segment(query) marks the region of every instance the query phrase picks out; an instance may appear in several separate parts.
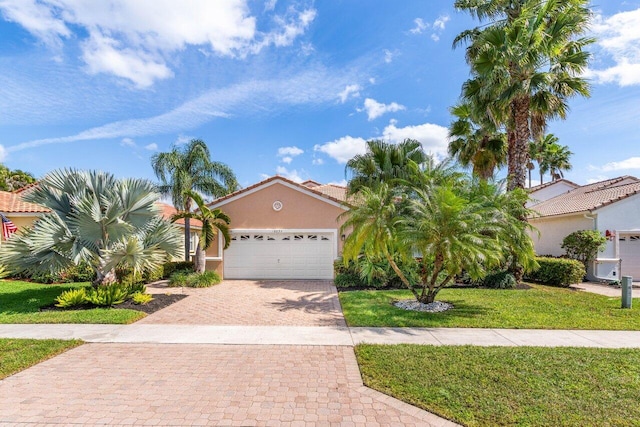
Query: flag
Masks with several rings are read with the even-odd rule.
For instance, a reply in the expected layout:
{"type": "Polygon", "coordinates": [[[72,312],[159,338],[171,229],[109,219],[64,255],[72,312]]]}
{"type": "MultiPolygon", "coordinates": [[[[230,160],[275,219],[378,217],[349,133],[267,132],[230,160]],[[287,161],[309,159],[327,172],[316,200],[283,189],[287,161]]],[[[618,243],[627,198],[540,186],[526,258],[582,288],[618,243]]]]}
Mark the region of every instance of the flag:
{"type": "Polygon", "coordinates": [[[5,216],[4,214],[0,213],[0,217],[2,222],[2,233],[4,240],[8,240],[11,236],[13,234],[18,230],[14,223],[5,216]]]}

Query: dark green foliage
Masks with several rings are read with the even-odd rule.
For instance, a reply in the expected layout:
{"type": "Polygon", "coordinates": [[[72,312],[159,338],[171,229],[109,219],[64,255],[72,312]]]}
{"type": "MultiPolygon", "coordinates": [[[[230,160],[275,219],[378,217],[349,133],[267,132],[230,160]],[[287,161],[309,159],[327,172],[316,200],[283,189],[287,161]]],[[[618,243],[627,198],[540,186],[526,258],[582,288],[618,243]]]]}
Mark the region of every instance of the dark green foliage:
{"type": "Polygon", "coordinates": [[[65,283],[88,282],[95,280],[95,272],[89,264],[85,262],[81,262],[80,264],[72,266],[63,271],[57,273],[45,272],[29,273],[25,272],[18,274],[14,274],[12,278],[21,279],[28,279],[35,282],[47,284],[58,283],[65,283]]]}
{"type": "Polygon", "coordinates": [[[87,296],[85,288],[79,288],[75,289],[72,289],[65,291],[56,298],[56,306],[63,308],[74,308],[79,307],[87,303],[86,298],[87,296]]]}
{"type": "Polygon", "coordinates": [[[545,258],[540,257],[536,258],[539,268],[527,274],[527,279],[540,283],[553,286],[568,287],[572,284],[581,283],[586,273],[584,265],[579,261],[570,259],[550,258],[545,258]]]}
{"type": "Polygon", "coordinates": [[[588,261],[597,258],[597,252],[605,249],[606,245],[606,239],[598,230],[579,230],[570,234],[563,239],[562,247],[566,252],[568,257],[582,262],[586,270],[588,261]]]}
{"type": "Polygon", "coordinates": [[[212,286],[220,283],[222,278],[214,271],[206,271],[202,273],[197,273],[190,270],[178,270],[172,274],[169,280],[169,285],[173,287],[190,287],[199,288],[212,286]]]}
{"type": "Polygon", "coordinates": [[[164,267],[162,266],[157,269],[149,271],[147,271],[143,273],[142,278],[144,283],[150,283],[155,282],[164,278],[164,267]]]}
{"type": "Polygon", "coordinates": [[[25,187],[37,181],[32,174],[18,169],[12,170],[3,165],[0,165],[0,190],[12,192],[25,187]]]}
{"type": "Polygon", "coordinates": [[[191,261],[182,261],[178,262],[168,262],[163,265],[163,271],[162,278],[165,279],[170,278],[174,272],[181,270],[188,270],[193,273],[194,269],[194,263],[191,261]]]}
{"type": "Polygon", "coordinates": [[[170,275],[169,280],[169,286],[174,287],[178,287],[187,286],[188,280],[188,276],[194,272],[191,270],[177,270],[170,275]]]}
{"type": "Polygon", "coordinates": [[[122,303],[127,299],[129,295],[128,291],[130,287],[117,283],[112,283],[114,284],[100,286],[90,289],[87,293],[86,297],[87,301],[98,307],[110,307],[122,303]]]}
{"type": "Polygon", "coordinates": [[[127,293],[128,296],[132,296],[133,294],[140,293],[145,293],[146,291],[146,286],[142,283],[131,283],[133,284],[124,285],[126,289],[127,293]]]}
{"type": "MultiPolygon", "coordinates": [[[[336,287],[342,288],[346,287],[355,288],[374,288],[378,289],[389,288],[404,288],[404,286],[387,261],[380,259],[372,260],[365,257],[361,257],[356,261],[350,261],[346,266],[342,260],[337,260],[334,264],[335,279],[334,280],[336,287]]],[[[402,262],[398,261],[397,263],[403,271],[408,269],[402,262]]],[[[411,266],[412,270],[416,270],[416,266],[411,266]]],[[[407,271],[405,274],[411,275],[407,271]]]]}
{"type": "Polygon", "coordinates": [[[502,272],[491,273],[486,276],[482,281],[483,286],[494,289],[511,289],[515,287],[517,283],[515,277],[510,273],[506,271],[500,271],[502,272]]]}

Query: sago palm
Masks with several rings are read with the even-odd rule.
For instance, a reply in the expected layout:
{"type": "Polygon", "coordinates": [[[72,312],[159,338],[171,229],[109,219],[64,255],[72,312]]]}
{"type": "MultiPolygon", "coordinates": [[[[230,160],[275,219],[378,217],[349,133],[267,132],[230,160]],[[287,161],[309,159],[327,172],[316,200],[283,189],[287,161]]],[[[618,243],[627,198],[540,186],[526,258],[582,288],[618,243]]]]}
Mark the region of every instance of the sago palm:
{"type": "Polygon", "coordinates": [[[96,272],[96,285],[115,281],[114,268],[119,267],[130,268],[137,272],[142,272],[155,269],[165,262],[182,255],[180,229],[160,217],[156,203],[160,196],[151,182],[141,179],[117,179],[111,174],[93,171],[59,170],[49,174],[30,192],[23,197],[27,201],[44,206],[52,210],[35,222],[32,227],[16,234],[3,245],[0,251],[0,262],[14,272],[50,272],[55,273],[82,262],[88,263],[96,272]]]}
{"type": "MultiPolygon", "coordinates": [[[[205,196],[220,197],[230,193],[238,189],[238,184],[234,173],[226,164],[211,160],[210,152],[205,142],[194,138],[183,148],[175,147],[169,152],[158,153],[152,157],[151,161],[154,171],[160,182],[159,188],[161,193],[171,197],[173,205],[179,212],[190,213],[193,207],[193,198],[187,195],[191,192],[197,192],[205,196]]],[[[185,254],[185,260],[190,261],[190,218],[185,216],[184,242],[185,254]]]]}
{"type": "Polygon", "coordinates": [[[172,216],[171,221],[173,222],[183,218],[195,219],[201,222],[202,228],[196,249],[195,260],[195,267],[196,271],[201,273],[205,271],[206,261],[205,252],[213,243],[219,231],[222,235],[220,238],[224,238],[224,250],[229,247],[231,240],[229,228],[230,222],[230,218],[223,212],[219,209],[210,209],[206,204],[202,197],[196,192],[187,192],[187,196],[191,198],[197,206],[197,210],[193,212],[180,212],[172,216]]]}

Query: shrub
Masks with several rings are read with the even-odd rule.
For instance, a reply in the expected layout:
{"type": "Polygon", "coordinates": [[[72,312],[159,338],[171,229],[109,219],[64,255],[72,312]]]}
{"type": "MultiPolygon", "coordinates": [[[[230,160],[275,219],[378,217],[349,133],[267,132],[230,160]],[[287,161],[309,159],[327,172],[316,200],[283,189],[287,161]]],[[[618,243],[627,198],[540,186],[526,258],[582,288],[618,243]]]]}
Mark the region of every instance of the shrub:
{"type": "MultiPolygon", "coordinates": [[[[338,287],[373,288],[379,289],[386,288],[404,288],[405,286],[386,260],[378,259],[369,259],[361,256],[356,262],[350,261],[346,266],[341,259],[334,261],[334,269],[335,275],[334,284],[338,287]]],[[[417,265],[414,261],[409,263],[396,261],[400,269],[408,276],[409,280],[416,280],[412,277],[417,273],[417,265]]]]}
{"type": "Polygon", "coordinates": [[[87,296],[85,288],[80,288],[76,289],[73,289],[62,292],[55,300],[56,302],[55,306],[63,308],[73,308],[78,307],[83,305],[87,302],[86,298],[87,296]]]}
{"type": "Polygon", "coordinates": [[[144,283],[148,283],[155,282],[164,278],[164,268],[162,265],[160,268],[150,271],[146,271],[143,275],[143,281],[144,283]]]}
{"type": "Polygon", "coordinates": [[[361,279],[359,275],[350,273],[339,273],[335,275],[334,283],[337,288],[358,287],[364,288],[368,285],[361,279]]]}
{"type": "Polygon", "coordinates": [[[600,232],[596,230],[579,230],[568,235],[564,238],[561,246],[566,252],[568,257],[580,261],[587,268],[588,261],[596,258],[597,252],[605,249],[606,245],[606,238],[600,234],[600,232]]]}
{"type": "Polygon", "coordinates": [[[486,276],[482,281],[483,286],[494,289],[511,289],[515,287],[517,282],[514,276],[510,273],[506,271],[500,271],[502,272],[491,273],[486,276]]]}
{"type": "Polygon", "coordinates": [[[137,292],[131,295],[131,299],[134,304],[140,305],[144,305],[148,303],[154,299],[152,295],[141,292],[137,292]]]}
{"type": "Polygon", "coordinates": [[[172,273],[169,279],[169,286],[174,287],[180,287],[187,286],[188,280],[188,276],[193,273],[188,270],[179,270],[172,273]]]}
{"type": "Polygon", "coordinates": [[[99,307],[111,307],[111,306],[123,303],[128,297],[128,287],[125,285],[117,283],[113,283],[113,284],[102,286],[89,290],[86,297],[87,301],[99,307]]]}
{"type": "Polygon", "coordinates": [[[187,279],[187,286],[197,288],[209,287],[220,283],[221,279],[219,275],[214,271],[206,271],[202,273],[192,273],[188,274],[187,279]]]}
{"type": "Polygon", "coordinates": [[[131,296],[136,293],[146,293],[146,286],[142,283],[132,283],[134,284],[122,285],[126,287],[127,295],[131,296]]]}
{"type": "Polygon", "coordinates": [[[163,274],[162,278],[166,279],[171,277],[174,272],[182,270],[188,270],[193,273],[194,269],[194,263],[191,261],[182,261],[178,262],[168,262],[163,265],[163,274]]]}
{"type": "Polygon", "coordinates": [[[572,284],[576,283],[580,283],[586,274],[584,265],[579,261],[571,259],[547,258],[537,257],[536,260],[539,265],[538,269],[527,274],[527,279],[544,284],[554,286],[567,287],[572,284]]]}

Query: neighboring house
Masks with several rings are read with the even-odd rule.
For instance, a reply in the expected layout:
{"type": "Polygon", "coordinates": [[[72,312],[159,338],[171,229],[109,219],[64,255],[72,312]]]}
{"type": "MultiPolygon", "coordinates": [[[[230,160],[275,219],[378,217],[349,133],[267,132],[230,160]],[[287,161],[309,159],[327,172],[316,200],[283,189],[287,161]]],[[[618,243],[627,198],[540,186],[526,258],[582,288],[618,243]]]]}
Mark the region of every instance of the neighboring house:
{"type": "Polygon", "coordinates": [[[338,217],[347,210],[345,187],[330,184],[324,185],[310,180],[300,184],[279,176],[274,176],[209,203],[210,208],[219,208],[231,218],[231,244],[227,250],[222,251],[222,242],[218,234],[218,241],[207,252],[207,269],[216,271],[226,279],[333,279],[333,262],[341,253],[344,236],[339,235],[340,222],[338,217]]]}
{"type": "Polygon", "coordinates": [[[532,234],[537,254],[558,256],[566,253],[561,247],[563,239],[573,231],[590,229],[600,231],[602,235],[608,237],[606,249],[598,254],[598,258],[589,267],[589,278],[594,279],[620,280],[621,275],[629,275],[640,280],[640,179],[630,176],[624,176],[578,187],[561,193],[531,206],[539,215],[530,218],[529,222],[539,231],[532,234]]]}
{"type": "MultiPolygon", "coordinates": [[[[13,222],[18,229],[30,226],[43,214],[49,212],[49,209],[39,205],[22,201],[21,192],[10,192],[0,191],[0,212],[4,214],[9,220],[13,222]]],[[[1,232],[0,234],[0,240],[4,239],[1,232]]]]}
{"type": "Polygon", "coordinates": [[[569,192],[581,186],[568,180],[564,179],[557,180],[535,186],[527,189],[530,199],[525,206],[529,207],[557,196],[569,192]]]}
{"type": "MultiPolygon", "coordinates": [[[[199,236],[202,228],[202,224],[199,220],[191,219],[190,222],[190,256],[195,256],[196,247],[199,240],[199,236]]],[[[160,213],[163,218],[170,220],[172,216],[178,212],[176,208],[172,205],[165,203],[159,202],[156,204],[160,207],[161,211],[160,213]]],[[[185,219],[180,219],[175,222],[178,227],[184,228],[185,224],[185,219]]],[[[180,259],[180,261],[185,259],[180,259]]],[[[184,229],[183,234],[184,236],[184,229]]]]}

